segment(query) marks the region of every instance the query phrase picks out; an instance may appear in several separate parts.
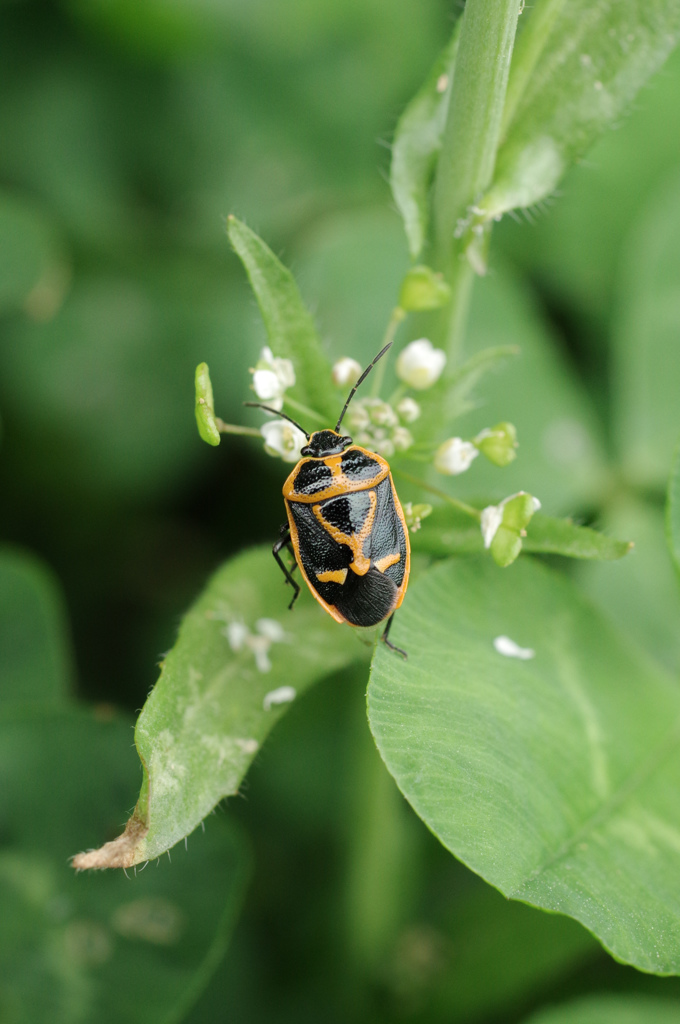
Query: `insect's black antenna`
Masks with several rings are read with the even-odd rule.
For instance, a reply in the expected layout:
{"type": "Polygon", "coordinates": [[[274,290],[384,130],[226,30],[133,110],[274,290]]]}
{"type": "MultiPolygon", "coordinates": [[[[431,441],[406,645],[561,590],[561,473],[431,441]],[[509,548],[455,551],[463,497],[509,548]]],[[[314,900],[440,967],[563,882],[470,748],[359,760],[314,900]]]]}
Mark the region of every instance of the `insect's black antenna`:
{"type": "Polygon", "coordinates": [[[260,408],[266,411],[270,412],[279,417],[287,420],[295,426],[304,434],[308,441],[310,440],[310,434],[305,431],[299,424],[285,413],[261,403],[245,402],[242,404],[248,407],[260,408]]]}
{"type": "Polygon", "coordinates": [[[388,342],[363,372],[358,380],[350,392],[342,411],[334,431],[338,432],[343,419],[349,405],[356,392],[378,361],[382,358],[392,345],[392,342],[388,342]]]}

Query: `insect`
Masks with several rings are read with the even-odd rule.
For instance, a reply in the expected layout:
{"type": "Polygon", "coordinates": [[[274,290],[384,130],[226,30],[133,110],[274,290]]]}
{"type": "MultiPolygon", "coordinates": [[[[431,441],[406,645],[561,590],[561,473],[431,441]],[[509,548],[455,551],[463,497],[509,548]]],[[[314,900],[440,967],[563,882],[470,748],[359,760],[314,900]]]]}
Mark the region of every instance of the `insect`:
{"type": "Polygon", "coordinates": [[[304,433],[308,442],[301,450],[302,457],[284,483],[283,494],[287,515],[280,539],[273,545],[273,554],[294,594],[289,607],[293,606],[300,592],[300,586],[281,558],[281,549],[288,548],[313,596],[337,622],[362,627],[374,626],[388,620],[382,638],[388,646],[406,657],[406,653],[388,640],[395,610],[402,604],[408,583],[410,564],[410,545],[405,519],[392,479],[389,465],[384,458],[355,444],[350,436],[339,434],[342,420],[353,397],[374,366],[390,347],[391,342],[381,350],[352,388],[335,427],[308,433],[286,414],[259,403],[245,403],[271,412],[290,421],[304,433]]]}

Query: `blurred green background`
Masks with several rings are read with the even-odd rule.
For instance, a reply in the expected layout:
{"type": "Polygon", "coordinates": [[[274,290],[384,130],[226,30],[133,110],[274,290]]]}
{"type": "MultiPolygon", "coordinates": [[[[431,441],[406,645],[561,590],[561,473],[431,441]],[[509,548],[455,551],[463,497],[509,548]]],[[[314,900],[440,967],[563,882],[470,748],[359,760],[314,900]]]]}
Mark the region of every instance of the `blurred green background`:
{"type": "MultiPolygon", "coordinates": [[[[227,421],[247,422],[241,406],[264,334],[241,268],[225,242],[224,219],[232,211],[260,233],[296,274],[332,358],[350,354],[364,362],[375,351],[409,257],[385,179],[391,135],[400,112],[447,38],[459,9],[441,0],[3,0],[0,9],[0,692],[0,1023],[113,1021],[517,1022],[539,1007],[589,992],[637,992],[665,999],[680,1021],[680,982],[647,977],[615,964],[576,923],[508,902],[451,859],[404,804],[373,750],[362,711],[365,680],[348,674],[327,680],[293,708],[260,755],[241,793],[168,861],[129,881],[120,873],[72,878],[67,856],[115,835],[135,801],[140,777],[130,726],[155,679],[157,661],[173,642],[180,615],[221,560],[250,544],[275,538],[283,514],[278,489],[287,470],[246,439],[228,438],[214,451],[199,442],[193,415],[193,369],[200,360],[210,363],[218,413],[227,421]],[[222,956],[242,902],[243,907],[227,957],[222,956]]],[[[476,289],[469,348],[518,343],[525,355],[483,390],[487,404],[469,414],[470,431],[505,417],[517,421],[522,447],[511,472],[555,514],[570,514],[636,540],[636,556],[620,565],[572,568],[592,597],[652,654],[678,670],[680,604],[663,546],[662,499],[678,428],[680,296],[680,59],[674,57],[637,99],[636,108],[571,172],[550,204],[497,228],[491,274],[476,289]]],[[[487,488],[482,476],[460,488],[487,488]]]]}

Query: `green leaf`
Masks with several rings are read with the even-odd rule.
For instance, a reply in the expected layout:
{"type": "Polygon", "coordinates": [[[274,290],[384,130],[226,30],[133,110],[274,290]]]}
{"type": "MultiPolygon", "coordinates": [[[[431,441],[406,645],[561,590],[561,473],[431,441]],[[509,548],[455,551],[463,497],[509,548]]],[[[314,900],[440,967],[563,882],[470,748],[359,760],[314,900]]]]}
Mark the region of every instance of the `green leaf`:
{"type": "Polygon", "coordinates": [[[680,385],[680,366],[677,356],[677,326],[680,308],[680,180],[676,174],[671,182],[655,194],[637,227],[627,241],[619,283],[618,306],[615,312],[613,346],[614,368],[614,426],[624,471],[634,483],[647,487],[665,487],[680,431],[677,402],[680,385]]]}
{"type": "Polygon", "coordinates": [[[676,570],[680,571],[680,448],[677,448],[675,457],[669,481],[666,508],[666,536],[668,545],[676,570]]]}
{"type": "Polygon", "coordinates": [[[467,878],[465,888],[449,900],[444,936],[452,942],[451,959],[432,995],[437,1012],[424,1019],[459,1024],[488,1019],[495,1010],[499,1020],[505,1020],[511,1007],[524,1004],[529,996],[577,969],[586,959],[601,955],[600,950],[590,934],[571,919],[558,915],[536,913],[525,904],[506,900],[496,890],[476,879],[467,878]]]}
{"type": "Polygon", "coordinates": [[[481,391],[483,399],[454,423],[452,432],[463,437],[473,437],[500,420],[512,421],[518,432],[517,460],[501,470],[479,457],[468,471],[455,479],[455,495],[465,500],[484,495],[496,500],[523,489],[538,497],[549,514],[568,513],[600,499],[609,481],[598,421],[582,384],[565,361],[529,291],[509,273],[500,270],[476,282],[466,343],[466,354],[469,359],[490,346],[518,345],[521,354],[507,362],[500,372],[487,374],[481,391]]]}
{"type": "Polygon", "coordinates": [[[2,792],[0,871],[0,1003],[3,1019],[19,1024],[49,1021],[58,1024],[119,1024],[177,1024],[195,1000],[224,953],[245,886],[247,861],[240,833],[221,815],[172,858],[132,877],[121,872],[75,876],[67,860],[77,845],[88,846],[119,827],[121,809],[133,799],[141,771],[131,745],[131,723],[101,711],[5,712],[0,717],[0,785],[2,792]]]}
{"type": "Polygon", "coordinates": [[[607,510],[602,526],[612,535],[630,537],[635,545],[629,556],[614,565],[605,566],[593,562],[583,563],[575,567],[578,583],[588,596],[632,640],[647,650],[648,654],[677,675],[680,670],[680,593],[665,539],[662,510],[658,506],[624,494],[607,510]]]}
{"type": "Polygon", "coordinates": [[[599,561],[608,561],[620,559],[630,551],[633,546],[632,542],[619,541],[593,529],[577,525],[568,519],[558,519],[536,512],[527,529],[527,535],[523,542],[523,550],[527,551],[562,555],[566,557],[599,561]]]}
{"type": "Polygon", "coordinates": [[[31,308],[39,317],[44,312],[52,312],[53,306],[46,308],[52,292],[53,303],[59,304],[63,282],[60,275],[54,273],[58,259],[58,249],[54,229],[42,212],[32,204],[9,193],[0,192],[0,313],[18,307],[26,302],[33,292],[31,308]],[[42,295],[35,291],[42,284],[42,295]]]}
{"type": "Polygon", "coordinates": [[[506,896],[573,917],[586,926],[616,958],[656,974],[680,973],[680,900],[676,883],[680,866],[680,756],[678,752],[680,693],[674,679],[648,661],[587,604],[569,581],[526,559],[502,573],[489,561],[457,560],[443,564],[416,580],[396,621],[392,639],[410,654],[407,663],[383,649],[376,651],[369,689],[369,719],[381,754],[407,799],[445,846],[506,896]],[[502,636],[519,646],[518,657],[503,656],[493,643],[502,636]]]}
{"type": "Polygon", "coordinates": [[[275,356],[292,360],[296,375],[296,384],[290,391],[293,397],[333,422],[340,410],[335,407],[330,367],[321,350],[320,342],[311,316],[304,304],[292,274],[257,235],[235,217],[230,215],[227,224],[227,232],[231,243],[244,266],[258,303],[265,325],[270,346],[275,356]]]}
{"type": "Polygon", "coordinates": [[[523,1024],[680,1024],[680,1009],[676,1001],[647,997],[633,992],[623,995],[612,995],[592,996],[559,1006],[541,1010],[526,1020],[523,1024]]]}
{"type": "Polygon", "coordinates": [[[0,706],[12,702],[62,702],[68,697],[72,679],[72,663],[68,640],[68,631],[61,594],[53,576],[37,559],[18,550],[3,547],[0,551],[0,706]]]}
{"type": "Polygon", "coordinates": [[[158,856],[193,831],[219,801],[238,792],[240,783],[270,730],[289,705],[316,680],[367,655],[360,642],[349,635],[350,627],[337,625],[304,590],[293,611],[286,610],[291,595],[269,549],[255,549],[227,563],[211,580],[206,590],[184,618],[176,644],[164,660],[160,676],[137,721],[135,739],[145,774],[138,804],[122,836],[91,854],[82,854],[74,863],[79,867],[126,867],[158,856]],[[280,630],[283,639],[270,645],[266,641],[267,631],[280,630]]]}
{"type": "Polygon", "coordinates": [[[491,219],[509,210],[534,204],[551,195],[566,168],[582,156],[595,139],[625,112],[644,83],[661,66],[680,39],[680,10],[677,4],[656,0],[650,3],[645,0],[570,0],[541,0],[517,40],[508,90],[510,110],[505,116],[505,140],[499,149],[492,187],[479,204],[482,219],[491,219]]]}
{"type": "Polygon", "coordinates": [[[423,249],[428,235],[430,191],[437,159],[441,146],[460,31],[460,18],[448,44],[436,61],[425,83],[408,105],[398,121],[393,142],[390,178],[392,193],[403,220],[412,259],[417,259],[423,249]]]}

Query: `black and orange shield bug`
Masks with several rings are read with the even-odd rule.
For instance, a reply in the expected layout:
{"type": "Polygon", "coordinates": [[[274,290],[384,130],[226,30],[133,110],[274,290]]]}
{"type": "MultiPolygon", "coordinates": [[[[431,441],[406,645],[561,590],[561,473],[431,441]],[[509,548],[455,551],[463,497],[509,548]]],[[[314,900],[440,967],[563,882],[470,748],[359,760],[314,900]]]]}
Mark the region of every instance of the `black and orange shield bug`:
{"type": "Polygon", "coordinates": [[[290,421],[304,433],[308,442],[301,450],[302,457],[284,483],[283,490],[287,519],[280,538],[273,546],[273,553],[286,579],[294,588],[291,609],[301,588],[283,561],[280,552],[285,546],[291,551],[303,577],[315,599],[338,622],[358,627],[372,627],[388,620],[382,637],[388,646],[406,656],[405,652],[391,643],[388,636],[394,613],[400,606],[406,593],[410,567],[410,548],[407,526],[387,461],[380,456],[354,443],[351,437],[339,433],[342,420],[355,393],[377,362],[390,349],[388,344],[379,352],[351,390],[335,428],[316,431],[310,435],[288,416],[259,403],[245,403],[264,409],[290,421]]]}

